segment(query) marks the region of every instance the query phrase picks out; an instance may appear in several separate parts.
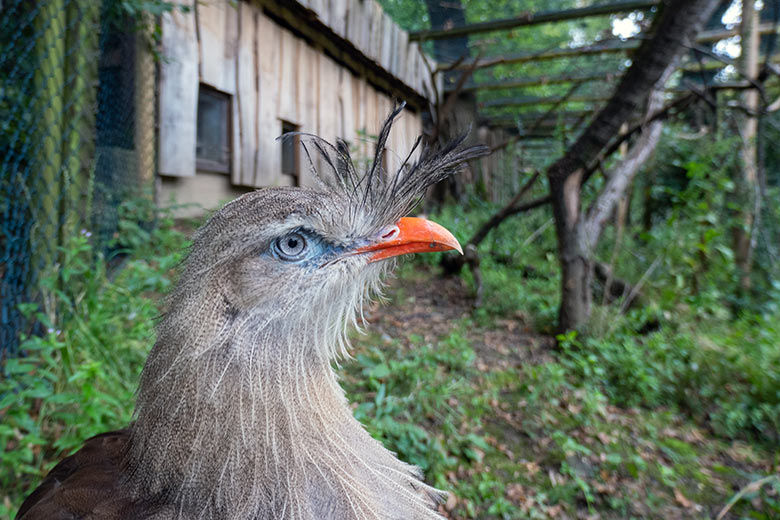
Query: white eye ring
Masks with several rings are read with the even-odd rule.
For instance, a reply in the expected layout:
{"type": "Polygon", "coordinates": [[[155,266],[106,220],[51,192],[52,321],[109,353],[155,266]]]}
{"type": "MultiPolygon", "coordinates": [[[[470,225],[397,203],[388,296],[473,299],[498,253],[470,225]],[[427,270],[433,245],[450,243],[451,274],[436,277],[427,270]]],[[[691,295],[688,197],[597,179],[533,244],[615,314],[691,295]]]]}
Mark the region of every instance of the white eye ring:
{"type": "Polygon", "coordinates": [[[301,259],[305,256],[307,249],[307,242],[305,237],[302,233],[296,232],[292,232],[284,236],[277,238],[274,242],[274,247],[278,256],[283,260],[288,261],[296,261],[301,259]]]}

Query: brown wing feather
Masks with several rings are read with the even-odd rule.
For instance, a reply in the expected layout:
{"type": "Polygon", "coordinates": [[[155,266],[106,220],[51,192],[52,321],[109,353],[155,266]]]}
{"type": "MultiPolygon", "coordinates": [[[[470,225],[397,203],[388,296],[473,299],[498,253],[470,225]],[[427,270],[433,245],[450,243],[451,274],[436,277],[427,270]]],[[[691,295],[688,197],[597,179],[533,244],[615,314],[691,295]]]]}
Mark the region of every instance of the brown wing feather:
{"type": "Polygon", "coordinates": [[[123,483],[122,474],[122,461],[128,445],[129,438],[127,430],[119,430],[98,435],[87,440],[79,451],[63,460],[53,468],[38,488],[25,500],[16,516],[17,520],[44,520],[85,518],[116,519],[137,518],[144,515],[138,510],[141,505],[133,501],[123,483]]]}

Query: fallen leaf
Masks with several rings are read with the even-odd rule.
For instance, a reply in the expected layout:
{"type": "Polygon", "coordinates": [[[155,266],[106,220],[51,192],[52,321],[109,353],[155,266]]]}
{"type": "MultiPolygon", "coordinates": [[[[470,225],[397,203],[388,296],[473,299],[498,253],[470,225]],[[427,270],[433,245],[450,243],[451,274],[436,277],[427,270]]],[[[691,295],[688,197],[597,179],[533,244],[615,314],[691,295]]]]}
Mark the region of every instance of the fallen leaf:
{"type": "Polygon", "coordinates": [[[445,504],[445,510],[450,511],[454,510],[457,505],[458,501],[458,500],[454,493],[450,493],[445,504]]]}
{"type": "Polygon", "coordinates": [[[694,503],[684,496],[681,491],[675,488],[674,493],[676,502],[686,509],[691,509],[694,505],[694,503]]]}

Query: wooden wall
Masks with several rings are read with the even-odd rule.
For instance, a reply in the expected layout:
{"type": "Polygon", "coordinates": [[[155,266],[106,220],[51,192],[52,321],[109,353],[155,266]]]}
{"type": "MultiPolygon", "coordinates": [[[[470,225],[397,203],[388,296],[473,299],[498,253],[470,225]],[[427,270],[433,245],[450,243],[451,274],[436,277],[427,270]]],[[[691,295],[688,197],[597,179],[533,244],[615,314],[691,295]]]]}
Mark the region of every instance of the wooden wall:
{"type": "MultiPolygon", "coordinates": [[[[316,134],[332,142],[338,136],[348,141],[364,157],[370,153],[368,144],[360,142],[359,135],[377,135],[380,124],[392,109],[394,100],[308,42],[282,27],[251,3],[224,0],[179,0],[192,8],[186,13],[177,10],[162,17],[162,55],[159,95],[159,173],[168,176],[194,176],[198,84],[203,83],[231,95],[232,117],[231,182],[236,185],[255,187],[290,184],[294,181],[281,175],[281,143],[275,139],[282,133],[282,120],[297,125],[301,131],[316,134]]],[[[422,130],[420,114],[407,110],[394,127],[389,143],[388,167],[396,168],[422,130]]],[[[409,57],[410,46],[394,25],[386,29],[406,55],[378,44],[375,52],[389,54],[384,60],[397,71],[413,62],[409,57]]],[[[342,0],[322,3],[336,9],[372,4],[374,0],[342,0]]],[[[346,17],[342,28],[335,14],[328,22],[343,32],[361,25],[346,17]]],[[[311,184],[307,164],[300,164],[301,185],[311,184]]],[[[348,11],[354,18],[357,8],[348,11]]]]}
{"type": "Polygon", "coordinates": [[[327,26],[337,35],[350,42],[362,53],[422,96],[430,99],[434,92],[431,78],[417,42],[409,42],[408,34],[398,26],[375,0],[298,0],[298,3],[313,12],[317,19],[327,26]]]}

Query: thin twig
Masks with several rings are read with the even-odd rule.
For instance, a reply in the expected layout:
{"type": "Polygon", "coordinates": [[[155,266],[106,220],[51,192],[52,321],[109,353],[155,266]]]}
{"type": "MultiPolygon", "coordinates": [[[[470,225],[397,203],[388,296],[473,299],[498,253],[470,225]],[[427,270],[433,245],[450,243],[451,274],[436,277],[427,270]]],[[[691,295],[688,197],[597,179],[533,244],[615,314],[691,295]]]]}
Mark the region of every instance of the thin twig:
{"type": "Polygon", "coordinates": [[[522,243],[522,247],[526,246],[532,242],[551,225],[553,224],[554,220],[553,218],[550,218],[541,226],[536,230],[522,243]]]}
{"type": "Polygon", "coordinates": [[[661,256],[660,254],[653,262],[634,286],[628,296],[621,305],[620,314],[624,314],[630,303],[636,296],[652,273],[657,267],[661,260],[661,256]]]}
{"type": "Polygon", "coordinates": [[[738,493],[734,495],[722,510],[720,511],[715,520],[722,520],[735,504],[745,495],[756,491],[764,485],[774,481],[780,483],[780,477],[773,474],[750,483],[741,489],[738,493]]]}

